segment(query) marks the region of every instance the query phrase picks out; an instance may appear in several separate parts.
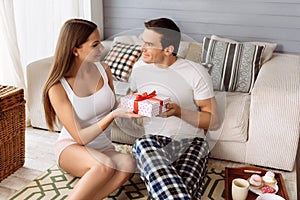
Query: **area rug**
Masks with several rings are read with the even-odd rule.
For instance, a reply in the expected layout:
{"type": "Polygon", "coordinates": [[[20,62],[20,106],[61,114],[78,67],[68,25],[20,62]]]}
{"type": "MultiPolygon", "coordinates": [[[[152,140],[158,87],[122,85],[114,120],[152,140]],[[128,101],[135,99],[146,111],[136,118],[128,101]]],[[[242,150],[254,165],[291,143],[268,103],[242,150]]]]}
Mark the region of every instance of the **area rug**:
{"type": "MultiPolygon", "coordinates": [[[[62,170],[56,165],[54,165],[26,186],[10,197],[8,200],[62,200],[67,198],[68,192],[72,189],[79,179],[68,174],[62,170]]],[[[225,196],[224,189],[225,181],[224,183],[225,173],[225,166],[220,165],[208,164],[208,171],[205,183],[203,196],[200,200],[222,200],[225,196]]],[[[147,192],[146,188],[143,182],[140,178],[138,173],[135,174],[125,183],[116,191],[104,200],[148,200],[147,192]]],[[[124,152],[129,149],[122,147],[124,152]]]]}
{"type": "Polygon", "coordinates": [[[202,200],[221,200],[225,199],[225,166],[222,165],[208,164],[208,170],[207,175],[205,181],[204,189],[204,193],[201,199],[202,200]]]}

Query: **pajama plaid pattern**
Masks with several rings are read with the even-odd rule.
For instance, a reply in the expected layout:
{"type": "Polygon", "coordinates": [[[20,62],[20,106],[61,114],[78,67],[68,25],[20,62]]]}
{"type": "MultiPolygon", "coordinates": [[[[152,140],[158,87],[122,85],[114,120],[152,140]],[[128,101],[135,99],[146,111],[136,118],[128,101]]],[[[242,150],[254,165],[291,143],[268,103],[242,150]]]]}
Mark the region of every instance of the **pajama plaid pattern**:
{"type": "Polygon", "coordinates": [[[169,199],[176,200],[197,200],[201,199],[201,195],[207,170],[207,165],[209,150],[208,143],[202,138],[189,138],[178,141],[172,139],[168,137],[156,135],[144,135],[144,136],[136,140],[133,146],[133,155],[136,157],[137,165],[141,177],[145,183],[150,197],[161,200],[169,199]]]}
{"type": "Polygon", "coordinates": [[[104,59],[104,62],[108,64],[108,65],[111,69],[112,74],[115,79],[121,81],[128,81],[128,78],[131,72],[133,66],[141,54],[141,46],[139,45],[132,45],[119,42],[116,42],[112,47],[104,59]]]}

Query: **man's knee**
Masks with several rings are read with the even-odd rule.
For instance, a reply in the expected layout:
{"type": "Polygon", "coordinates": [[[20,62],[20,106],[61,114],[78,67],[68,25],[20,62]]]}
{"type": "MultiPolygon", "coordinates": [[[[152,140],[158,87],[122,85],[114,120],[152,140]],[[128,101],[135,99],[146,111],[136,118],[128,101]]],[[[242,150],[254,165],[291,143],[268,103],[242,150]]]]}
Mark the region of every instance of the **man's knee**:
{"type": "Polygon", "coordinates": [[[152,135],[144,135],[139,138],[134,141],[136,142],[134,142],[132,147],[134,152],[137,153],[139,150],[140,152],[140,149],[145,147],[150,145],[148,144],[151,143],[152,143],[152,135]]]}

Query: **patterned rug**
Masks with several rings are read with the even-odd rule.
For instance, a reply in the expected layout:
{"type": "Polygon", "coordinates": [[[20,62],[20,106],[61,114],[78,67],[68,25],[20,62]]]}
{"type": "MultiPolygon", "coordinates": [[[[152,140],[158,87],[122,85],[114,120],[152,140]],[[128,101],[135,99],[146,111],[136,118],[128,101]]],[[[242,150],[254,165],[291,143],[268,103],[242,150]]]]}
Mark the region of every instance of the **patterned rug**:
{"type": "MultiPolygon", "coordinates": [[[[72,189],[79,179],[72,176],[68,174],[59,168],[55,165],[54,165],[37,178],[30,183],[22,189],[7,199],[10,200],[61,200],[66,199],[68,192],[72,189]]],[[[206,179],[202,200],[221,200],[225,198],[224,188],[225,184],[224,180],[225,176],[225,166],[210,164],[208,164],[208,173],[206,179]]],[[[104,200],[126,200],[130,199],[141,200],[146,200],[148,197],[146,188],[139,176],[139,174],[135,174],[116,191],[104,200]]]]}
{"type": "Polygon", "coordinates": [[[225,166],[220,165],[208,164],[208,170],[207,175],[205,180],[204,193],[201,199],[202,200],[224,200],[225,198],[225,189],[224,191],[225,185],[225,166]]]}

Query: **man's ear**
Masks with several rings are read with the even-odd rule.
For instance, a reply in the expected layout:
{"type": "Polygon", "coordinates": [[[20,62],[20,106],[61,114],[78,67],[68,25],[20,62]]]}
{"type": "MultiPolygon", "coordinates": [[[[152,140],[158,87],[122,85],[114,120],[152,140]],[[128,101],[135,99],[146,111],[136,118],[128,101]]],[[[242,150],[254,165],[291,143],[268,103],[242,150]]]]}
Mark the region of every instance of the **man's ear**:
{"type": "Polygon", "coordinates": [[[171,55],[174,51],[174,46],[172,45],[169,46],[164,49],[164,51],[167,55],[171,55]]]}

